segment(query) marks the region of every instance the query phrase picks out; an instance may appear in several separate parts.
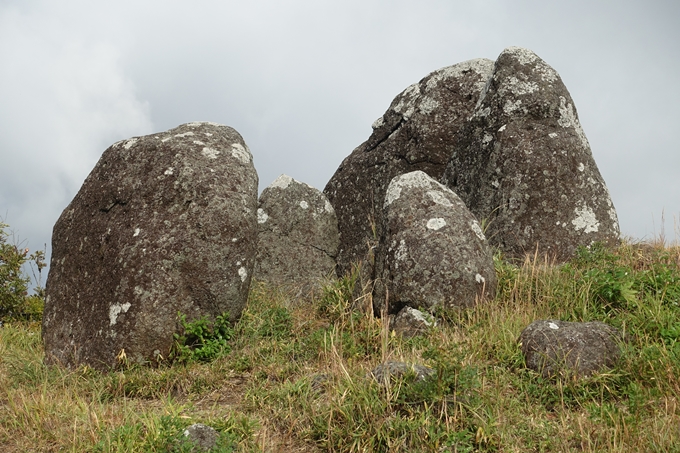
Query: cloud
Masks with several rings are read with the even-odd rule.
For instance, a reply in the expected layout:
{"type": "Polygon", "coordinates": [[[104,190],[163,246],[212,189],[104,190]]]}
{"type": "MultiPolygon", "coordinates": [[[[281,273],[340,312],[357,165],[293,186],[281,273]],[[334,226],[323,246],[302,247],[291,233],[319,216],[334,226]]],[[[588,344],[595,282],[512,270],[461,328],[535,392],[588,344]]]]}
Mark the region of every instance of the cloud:
{"type": "Polygon", "coordinates": [[[123,138],[166,130],[188,121],[207,120],[229,125],[241,132],[253,153],[262,189],[283,172],[322,189],[342,160],[371,134],[370,124],[384,112],[396,94],[436,69],[472,58],[496,58],[505,46],[518,45],[532,48],[561,74],[575,101],[596,160],[612,194],[625,233],[639,237],[653,233],[652,212],[658,224],[662,207],[668,220],[680,215],[680,185],[677,178],[680,156],[674,134],[679,118],[680,88],[675,80],[680,69],[678,2],[576,1],[564,5],[524,0],[518,2],[434,0],[393,0],[326,2],[306,0],[254,0],[249,2],[196,0],[94,2],[82,0],[5,0],[0,6],[0,214],[36,249],[49,240],[52,226],[106,147],[123,138]]]}
{"type": "Polygon", "coordinates": [[[153,130],[148,104],[137,98],[134,85],[123,71],[118,50],[110,43],[90,39],[48,15],[5,8],[0,10],[0,81],[0,151],[2,158],[0,169],[0,215],[14,226],[21,225],[20,236],[31,240],[30,248],[42,248],[42,243],[49,243],[51,228],[62,210],[71,199],[106,147],[122,136],[146,134],[153,130]]]}

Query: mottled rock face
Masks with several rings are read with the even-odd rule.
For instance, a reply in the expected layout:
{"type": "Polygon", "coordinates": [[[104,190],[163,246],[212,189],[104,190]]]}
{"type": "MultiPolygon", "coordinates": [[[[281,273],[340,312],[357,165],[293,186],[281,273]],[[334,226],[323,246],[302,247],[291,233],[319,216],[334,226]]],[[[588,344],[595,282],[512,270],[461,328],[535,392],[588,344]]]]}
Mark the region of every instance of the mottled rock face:
{"type": "Polygon", "coordinates": [[[209,451],[215,447],[219,438],[219,433],[213,428],[203,424],[197,423],[187,427],[183,433],[184,436],[192,446],[194,451],[209,451]]]}
{"type": "Polygon", "coordinates": [[[540,373],[545,377],[549,377],[561,374],[565,376],[588,376],[599,371],[604,367],[614,367],[620,355],[619,343],[622,338],[621,331],[601,322],[568,322],[552,320],[541,320],[533,323],[524,329],[520,336],[519,341],[528,368],[540,373]]]}
{"type": "Polygon", "coordinates": [[[430,309],[440,306],[448,308],[472,306],[477,299],[491,298],[495,296],[497,281],[492,255],[480,225],[456,194],[424,173],[417,171],[395,177],[389,185],[383,207],[384,231],[376,257],[376,282],[374,296],[374,308],[379,314],[388,298],[388,313],[396,313],[405,306],[430,309]]]}
{"type": "Polygon", "coordinates": [[[335,270],[335,258],[338,246],[338,234],[337,219],[334,209],[324,194],[311,186],[297,181],[286,175],[282,175],[263,191],[260,197],[257,213],[258,223],[258,250],[255,271],[255,278],[276,285],[293,285],[311,288],[318,285],[323,277],[333,274],[335,270]]]}
{"type": "Polygon", "coordinates": [[[140,363],[166,357],[171,347],[180,311],[190,319],[205,315],[213,316],[226,312],[232,320],[238,319],[245,304],[255,259],[257,225],[256,220],[258,180],[250,152],[240,135],[232,128],[211,123],[189,123],[165,132],[118,142],[106,150],[73,200],[61,215],[53,230],[51,267],[47,283],[43,330],[47,362],[71,366],[85,363],[100,370],[116,366],[116,356],[124,349],[127,360],[140,363]]]}
{"type": "Polygon", "coordinates": [[[455,147],[442,181],[456,192],[477,217],[489,221],[488,235],[491,243],[499,247],[510,257],[520,258],[535,251],[537,243],[540,255],[546,253],[561,261],[568,259],[579,245],[588,245],[595,241],[614,242],[620,237],[617,216],[608,191],[592,156],[589,144],[579,121],[574,102],[557,72],[529,50],[513,47],[504,50],[496,61],[492,75],[470,120],[460,129],[455,147]]]}
{"type": "Polygon", "coordinates": [[[397,96],[383,116],[373,124],[373,132],[369,139],[353,151],[342,163],[326,186],[324,192],[337,212],[340,234],[340,246],[338,258],[338,271],[340,275],[346,273],[354,262],[363,260],[379,235],[373,229],[381,224],[381,210],[388,184],[395,176],[417,170],[423,171],[436,179],[440,179],[457,139],[458,129],[471,114],[493,66],[491,60],[479,59],[465,62],[435,71],[397,96]]]}
{"type": "Polygon", "coordinates": [[[436,374],[436,370],[422,365],[410,363],[394,361],[389,361],[381,364],[374,368],[369,374],[381,385],[388,385],[393,381],[401,379],[411,374],[415,382],[424,381],[435,376],[436,374]]]}
{"type": "Polygon", "coordinates": [[[436,321],[430,314],[422,312],[409,306],[406,306],[394,316],[394,318],[390,323],[391,329],[405,337],[412,337],[424,333],[436,325],[436,321]]]}

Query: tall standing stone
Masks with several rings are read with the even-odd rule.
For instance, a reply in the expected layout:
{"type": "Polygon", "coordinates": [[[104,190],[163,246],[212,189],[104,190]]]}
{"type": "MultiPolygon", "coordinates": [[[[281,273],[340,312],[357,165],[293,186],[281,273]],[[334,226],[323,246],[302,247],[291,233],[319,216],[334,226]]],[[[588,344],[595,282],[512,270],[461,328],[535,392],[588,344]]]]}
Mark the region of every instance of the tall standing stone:
{"type": "Polygon", "coordinates": [[[304,183],[297,181],[286,175],[282,175],[260,194],[257,214],[258,218],[258,250],[254,274],[256,279],[278,286],[293,286],[305,289],[311,289],[319,285],[323,278],[335,273],[335,258],[338,246],[338,234],[337,219],[334,209],[322,192],[304,183]]]}
{"type": "Polygon", "coordinates": [[[609,192],[593,158],[589,144],[578,118],[574,102],[557,72],[530,50],[511,46],[504,50],[495,63],[493,73],[469,121],[462,127],[442,181],[457,193],[477,218],[488,222],[487,235],[491,243],[499,247],[510,257],[521,257],[538,249],[540,254],[547,253],[560,261],[568,259],[579,245],[588,245],[595,241],[615,243],[619,236],[618,220],[609,192]]]}
{"type": "Polygon", "coordinates": [[[348,271],[353,263],[364,259],[381,233],[374,230],[381,225],[382,205],[388,185],[395,176],[413,171],[420,170],[437,179],[441,178],[457,139],[458,130],[471,114],[493,66],[493,62],[485,59],[477,59],[446,67],[430,74],[419,82],[408,87],[394,99],[386,113],[373,124],[373,132],[368,140],[355,149],[341,164],[324,189],[338,216],[340,239],[340,246],[338,254],[338,273],[342,275],[348,271]]]}
{"type": "Polygon", "coordinates": [[[73,366],[84,364],[101,369],[115,367],[118,357],[138,363],[166,358],[178,327],[178,313],[184,313],[189,320],[204,316],[212,317],[226,312],[232,321],[238,319],[246,302],[256,253],[257,176],[250,152],[240,135],[232,128],[212,123],[189,123],[165,132],[118,142],[106,150],[73,200],[59,218],[53,229],[51,267],[47,282],[43,329],[47,362],[73,366]]]}

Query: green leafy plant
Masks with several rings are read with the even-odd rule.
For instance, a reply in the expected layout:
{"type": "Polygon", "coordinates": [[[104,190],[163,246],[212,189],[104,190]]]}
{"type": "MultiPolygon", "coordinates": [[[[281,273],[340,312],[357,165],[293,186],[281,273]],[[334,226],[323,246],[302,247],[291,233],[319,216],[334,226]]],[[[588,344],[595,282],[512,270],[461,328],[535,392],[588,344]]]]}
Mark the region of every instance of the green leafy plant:
{"type": "Polygon", "coordinates": [[[272,307],[265,310],[262,316],[263,321],[257,329],[257,334],[262,337],[271,337],[278,340],[288,338],[292,333],[292,318],[290,312],[284,307],[272,307]]]}
{"type": "Polygon", "coordinates": [[[6,230],[9,226],[0,220],[0,321],[7,320],[23,320],[34,321],[41,320],[44,303],[44,292],[38,280],[35,295],[28,296],[28,290],[30,278],[24,275],[22,268],[25,263],[32,262],[36,264],[39,274],[45,266],[44,259],[44,251],[38,251],[28,256],[28,248],[22,250],[18,245],[8,242],[9,236],[6,230]]]}
{"type": "Polygon", "coordinates": [[[170,358],[182,362],[194,361],[209,362],[221,356],[228,354],[231,350],[229,342],[233,335],[233,330],[229,322],[228,314],[218,315],[213,322],[206,316],[188,322],[185,314],[177,313],[182,327],[182,332],[174,334],[175,346],[170,358]]]}
{"type": "MultiPolygon", "coordinates": [[[[186,418],[182,418],[175,415],[162,415],[159,420],[153,419],[153,426],[145,426],[142,422],[123,425],[104,435],[102,439],[94,447],[94,451],[99,452],[122,451],[158,452],[173,452],[177,453],[198,451],[196,444],[184,435],[184,430],[192,423],[186,418]]],[[[234,425],[234,421],[228,419],[227,423],[222,423],[218,430],[219,435],[215,446],[206,451],[213,453],[230,453],[236,451],[239,442],[242,438],[241,434],[230,425],[234,425]]],[[[247,425],[248,430],[253,428],[247,425]]]]}

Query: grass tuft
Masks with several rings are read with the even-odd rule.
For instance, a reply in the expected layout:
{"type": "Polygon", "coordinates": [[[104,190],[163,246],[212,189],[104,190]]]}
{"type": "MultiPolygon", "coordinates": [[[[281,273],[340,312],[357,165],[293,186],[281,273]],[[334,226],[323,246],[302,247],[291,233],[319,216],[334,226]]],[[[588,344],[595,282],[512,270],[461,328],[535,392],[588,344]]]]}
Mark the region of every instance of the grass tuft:
{"type": "Polygon", "coordinates": [[[304,297],[254,282],[246,309],[236,325],[200,320],[187,324],[180,338],[182,359],[152,367],[134,366],[105,374],[84,366],[74,370],[44,367],[39,325],[13,321],[0,328],[0,450],[4,452],[47,451],[139,452],[190,451],[181,433],[188,425],[199,422],[212,426],[221,433],[215,451],[370,452],[528,452],[680,452],[680,248],[657,243],[647,244],[626,243],[614,250],[597,245],[581,249],[573,260],[560,266],[536,255],[516,265],[495,257],[499,286],[497,299],[462,310],[437,310],[438,326],[423,335],[405,339],[391,331],[388,320],[375,316],[369,288],[359,288],[356,275],[328,283],[319,293],[304,297]],[[602,321],[625,331],[620,364],[586,379],[563,377],[548,379],[526,369],[517,341],[522,329],[539,318],[572,321],[602,321]],[[370,371],[388,360],[426,365],[437,371],[432,377],[420,382],[412,373],[378,384],[370,371]]]}

